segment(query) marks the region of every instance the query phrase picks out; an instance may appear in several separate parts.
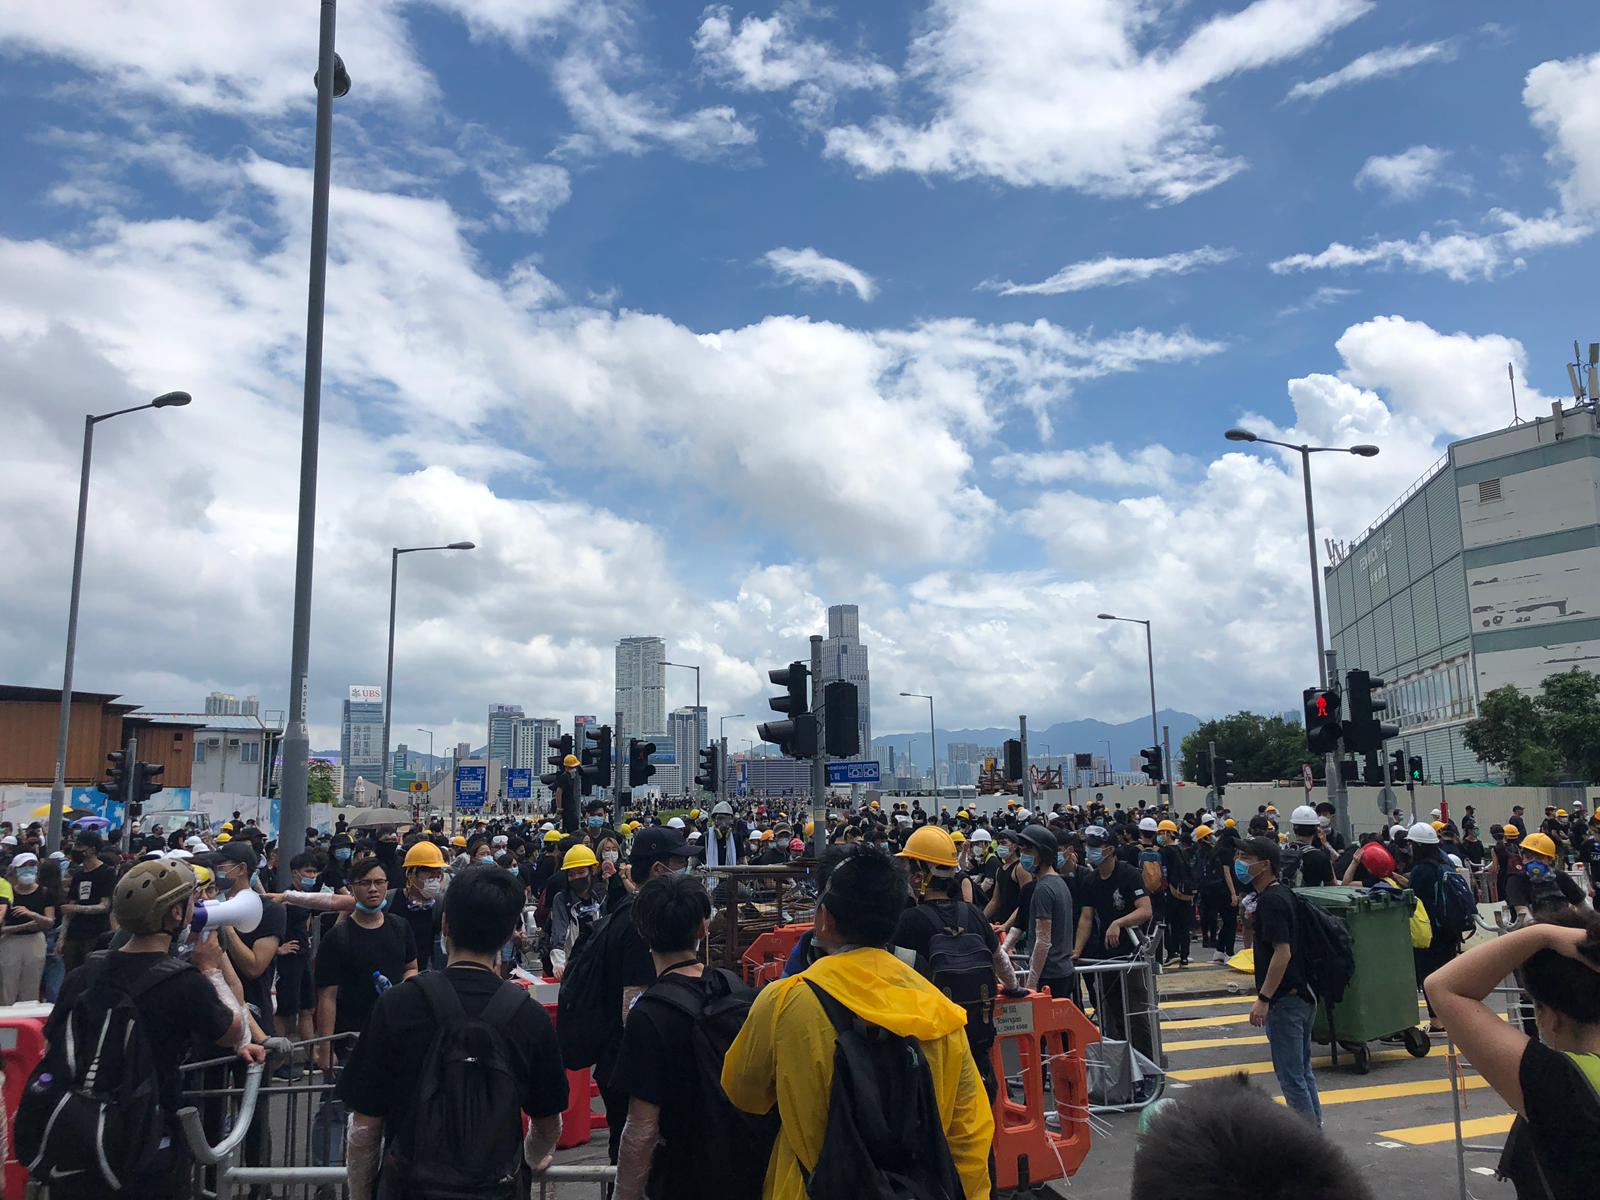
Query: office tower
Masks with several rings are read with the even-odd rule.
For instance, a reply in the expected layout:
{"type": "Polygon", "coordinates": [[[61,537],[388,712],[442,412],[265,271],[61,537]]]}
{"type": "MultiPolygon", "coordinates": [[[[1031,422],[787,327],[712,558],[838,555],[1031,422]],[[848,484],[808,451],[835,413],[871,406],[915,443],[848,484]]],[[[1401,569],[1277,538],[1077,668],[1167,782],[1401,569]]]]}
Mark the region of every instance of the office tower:
{"type": "Polygon", "coordinates": [[[854,683],[857,687],[859,748],[856,760],[872,759],[870,707],[870,687],[867,648],[860,643],[858,605],[833,605],[827,609],[828,633],[822,647],[822,683],[845,681],[854,683]]]}
{"type": "Polygon", "coordinates": [[[376,786],[383,774],[383,691],[379,685],[350,685],[343,709],[341,724],[341,760],[344,776],[342,794],[346,800],[352,799],[357,778],[364,778],[376,786]]]}
{"type": "Polygon", "coordinates": [[[488,757],[498,762],[503,768],[512,765],[515,749],[515,733],[517,724],[523,717],[523,708],[519,705],[500,704],[491,706],[488,711],[488,734],[487,739],[488,757]]]}
{"type": "Polygon", "coordinates": [[[699,769],[698,750],[706,745],[707,723],[706,708],[686,705],[676,709],[670,714],[670,737],[673,749],[673,757],[678,769],[680,795],[688,795],[693,789],[693,780],[699,769]]]}
{"type": "Polygon", "coordinates": [[[614,710],[621,713],[624,736],[645,738],[664,737],[666,733],[665,643],[661,637],[636,636],[621,639],[616,646],[614,710]]]}

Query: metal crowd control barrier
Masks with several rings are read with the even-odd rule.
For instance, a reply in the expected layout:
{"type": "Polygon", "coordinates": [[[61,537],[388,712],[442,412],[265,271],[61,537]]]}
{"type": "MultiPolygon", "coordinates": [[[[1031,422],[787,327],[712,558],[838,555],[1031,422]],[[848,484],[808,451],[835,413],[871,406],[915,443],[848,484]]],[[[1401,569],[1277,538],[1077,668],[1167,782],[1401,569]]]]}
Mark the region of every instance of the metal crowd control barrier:
{"type": "MultiPolygon", "coordinates": [[[[1154,963],[1142,954],[1132,958],[1078,962],[1075,974],[1086,989],[1100,1041],[1087,1052],[1089,1095],[1100,1099],[1088,1106],[1091,1113],[1139,1111],[1161,1097],[1166,1084],[1166,1058],[1162,1048],[1154,963]]],[[[1154,939],[1146,947],[1160,945],[1154,939]]]]}
{"type": "MultiPolygon", "coordinates": [[[[231,1200],[242,1189],[268,1189],[275,1198],[299,1195],[326,1197],[344,1194],[349,1175],[343,1161],[344,1117],[342,1105],[337,1106],[338,1120],[318,1130],[318,1116],[334,1106],[332,1080],[307,1085],[264,1083],[266,1073],[278,1064],[249,1065],[239,1086],[185,1088],[185,1100],[203,1102],[185,1106],[176,1115],[196,1166],[191,1195],[199,1200],[231,1200]],[[256,1131],[266,1130],[269,1149],[264,1161],[244,1162],[256,1131]],[[337,1140],[337,1156],[332,1144],[317,1145],[319,1132],[337,1140]],[[299,1129],[296,1109],[305,1108],[305,1128],[299,1129]],[[301,1150],[307,1159],[337,1157],[338,1162],[301,1161],[301,1150]],[[308,1098],[319,1095],[324,1103],[314,1106],[308,1098]],[[296,1100],[303,1095],[309,1100],[302,1107],[296,1100]]],[[[554,1184],[596,1183],[603,1190],[615,1181],[616,1167],[602,1164],[555,1165],[531,1178],[540,1200],[550,1200],[554,1184]]],[[[234,1074],[239,1060],[228,1057],[184,1066],[186,1074],[222,1069],[234,1074]]],[[[294,1045],[296,1053],[326,1042],[354,1038],[348,1034],[294,1045]]]]}

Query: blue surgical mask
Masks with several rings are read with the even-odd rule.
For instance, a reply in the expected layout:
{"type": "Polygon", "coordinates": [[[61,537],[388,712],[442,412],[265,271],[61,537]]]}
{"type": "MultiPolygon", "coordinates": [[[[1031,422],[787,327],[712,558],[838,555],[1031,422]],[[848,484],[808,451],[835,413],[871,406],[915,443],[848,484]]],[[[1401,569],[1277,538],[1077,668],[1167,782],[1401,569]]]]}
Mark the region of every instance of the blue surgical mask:
{"type": "Polygon", "coordinates": [[[1056,865],[1057,869],[1064,869],[1066,862],[1066,857],[1064,853],[1058,852],[1056,859],[1056,865]]]}
{"type": "Polygon", "coordinates": [[[370,915],[381,912],[386,908],[388,901],[386,894],[383,899],[375,906],[369,906],[364,904],[358,900],[355,904],[355,909],[363,914],[370,915]]]}
{"type": "Polygon", "coordinates": [[[335,859],[341,862],[348,861],[352,857],[353,849],[349,847],[342,847],[334,850],[334,855],[335,859]]]}
{"type": "Polygon", "coordinates": [[[1251,876],[1249,868],[1242,860],[1236,859],[1233,864],[1233,868],[1236,879],[1240,882],[1246,884],[1250,883],[1251,876]]]}
{"type": "Polygon", "coordinates": [[[593,815],[588,818],[587,824],[591,828],[601,828],[604,824],[604,818],[599,815],[593,815]]]}
{"type": "Polygon", "coordinates": [[[17,882],[25,886],[33,886],[37,880],[37,871],[33,869],[22,869],[17,872],[17,882]]]}
{"type": "Polygon", "coordinates": [[[1164,846],[1167,841],[1166,835],[1158,833],[1155,838],[1155,843],[1159,846],[1164,846]]]}
{"type": "Polygon", "coordinates": [[[299,877],[296,881],[299,890],[308,892],[316,890],[318,886],[318,881],[316,877],[307,878],[303,877],[299,877]]]}
{"type": "Polygon", "coordinates": [[[1085,853],[1088,863],[1093,866],[1098,866],[1104,859],[1105,851],[1103,847],[1087,847],[1085,853]]]}
{"type": "Polygon", "coordinates": [[[1020,862],[1023,869],[1027,872],[1032,873],[1036,870],[1037,862],[1037,854],[1023,852],[1020,857],[1020,862]]]}
{"type": "Polygon", "coordinates": [[[998,854],[1003,859],[1010,859],[1015,853],[1015,848],[1006,843],[1001,843],[998,848],[998,854]]]}

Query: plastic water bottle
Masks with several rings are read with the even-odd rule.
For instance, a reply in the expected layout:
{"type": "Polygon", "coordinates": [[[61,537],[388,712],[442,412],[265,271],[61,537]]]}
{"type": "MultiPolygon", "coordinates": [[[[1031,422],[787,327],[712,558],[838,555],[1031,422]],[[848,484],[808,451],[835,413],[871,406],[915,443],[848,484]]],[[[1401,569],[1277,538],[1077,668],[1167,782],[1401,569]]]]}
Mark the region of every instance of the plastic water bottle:
{"type": "Polygon", "coordinates": [[[391,980],[380,971],[375,970],[371,973],[376,994],[380,996],[387,991],[393,986],[391,980]]]}

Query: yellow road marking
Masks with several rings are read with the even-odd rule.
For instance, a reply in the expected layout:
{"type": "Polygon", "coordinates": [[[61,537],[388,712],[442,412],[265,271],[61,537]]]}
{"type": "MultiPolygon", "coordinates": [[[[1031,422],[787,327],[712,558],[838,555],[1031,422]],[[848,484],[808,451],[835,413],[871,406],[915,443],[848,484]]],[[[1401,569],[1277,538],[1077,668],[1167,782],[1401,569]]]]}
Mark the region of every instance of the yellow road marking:
{"type": "MultiPolygon", "coordinates": [[[[1190,1068],[1169,1072],[1169,1078],[1186,1082],[1222,1078],[1238,1073],[1251,1075],[1271,1073],[1272,1065],[1270,1060],[1265,1062],[1231,1064],[1214,1067],[1190,1068]]],[[[1369,1060],[1375,1062],[1403,1060],[1413,1057],[1405,1049],[1374,1051],[1369,1060]]],[[[1312,1067],[1331,1066],[1331,1057],[1326,1055],[1312,1058],[1312,1067]]],[[[1349,1062],[1352,1056],[1342,1051],[1340,1057],[1341,1065],[1349,1062]]]]}
{"type": "Polygon", "coordinates": [[[1161,1022],[1161,1029],[1168,1030],[1199,1029],[1226,1025],[1245,1024],[1249,1022],[1249,1013],[1240,1013],[1205,1017],[1181,1019],[1161,1022]]]}
{"type": "MultiPolygon", "coordinates": [[[[1378,1136],[1412,1145],[1429,1145],[1455,1140],[1455,1126],[1453,1122],[1442,1123],[1382,1131],[1378,1136]]],[[[1500,1115],[1463,1120],[1460,1127],[1463,1139],[1505,1133],[1511,1129],[1515,1119],[1515,1114],[1508,1113],[1500,1115]]]]}
{"type": "Polygon", "coordinates": [[[1163,1041],[1163,1050],[1169,1052],[1211,1049],[1225,1047],[1255,1045],[1268,1045],[1268,1038],[1262,1037],[1230,1037],[1208,1038],[1169,1042],[1163,1041]]]}
{"type": "Polygon", "coordinates": [[[1244,994],[1237,996],[1231,996],[1205,999],[1163,1000],[1160,1004],[1161,1009],[1177,1009],[1203,1007],[1215,1005],[1240,1004],[1249,1004],[1254,1002],[1254,994],[1244,994]]]}
{"type": "MultiPolygon", "coordinates": [[[[1446,1094],[1450,1092],[1450,1081],[1446,1079],[1431,1079],[1404,1083],[1370,1085],[1331,1089],[1319,1089],[1319,1101],[1324,1105],[1446,1094]]],[[[1463,1075],[1463,1086],[1468,1089],[1480,1089],[1488,1086],[1488,1082],[1479,1075],[1463,1075]]],[[[1277,1097],[1277,1103],[1284,1103],[1283,1098],[1277,1097]]]]}

